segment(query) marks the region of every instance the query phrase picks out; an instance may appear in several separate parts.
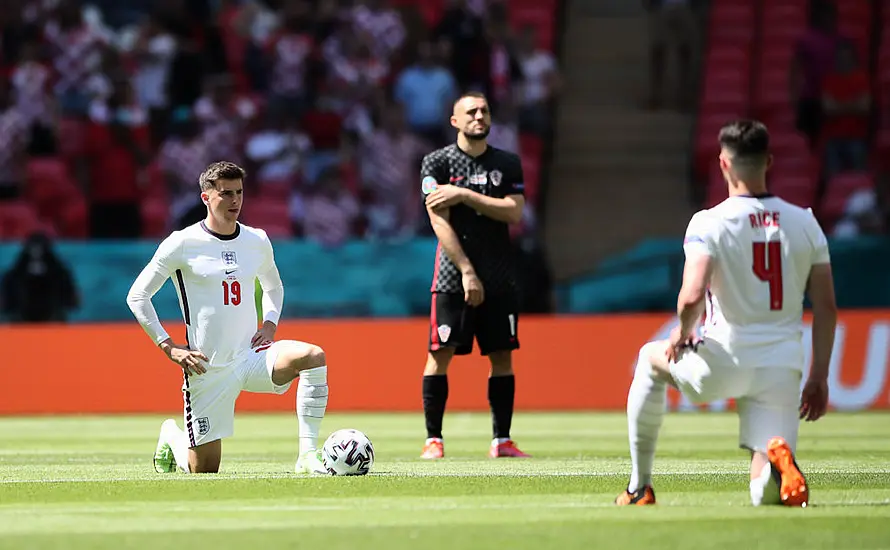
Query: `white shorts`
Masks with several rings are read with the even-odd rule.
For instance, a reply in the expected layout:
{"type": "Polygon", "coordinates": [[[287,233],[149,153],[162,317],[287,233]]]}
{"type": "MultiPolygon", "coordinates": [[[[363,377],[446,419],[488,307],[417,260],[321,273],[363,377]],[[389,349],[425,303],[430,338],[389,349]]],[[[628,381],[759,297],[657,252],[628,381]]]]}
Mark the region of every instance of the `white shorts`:
{"type": "Polygon", "coordinates": [[[689,350],[675,363],[670,364],[671,373],[680,391],[692,402],[698,404],[727,399],[735,399],[740,424],[739,431],[739,447],[751,450],[765,452],[770,438],[781,435],[795,451],[798,437],[800,388],[802,372],[799,368],[763,368],[739,366],[720,343],[706,338],[695,351],[689,350]]]}
{"type": "Polygon", "coordinates": [[[243,350],[228,366],[208,368],[206,373],[198,376],[185,376],[184,383],[182,388],[184,401],[184,420],[190,448],[199,445],[232,436],[234,432],[234,418],[235,402],[242,391],[265,393],[284,394],[292,383],[280,386],[274,384],[271,377],[279,347],[277,342],[270,346],[243,350]]]}

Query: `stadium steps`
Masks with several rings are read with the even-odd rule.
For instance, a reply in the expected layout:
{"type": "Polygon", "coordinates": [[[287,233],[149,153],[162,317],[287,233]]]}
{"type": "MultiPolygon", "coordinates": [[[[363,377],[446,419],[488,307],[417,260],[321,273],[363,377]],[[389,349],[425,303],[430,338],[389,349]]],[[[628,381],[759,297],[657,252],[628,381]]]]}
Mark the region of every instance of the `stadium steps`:
{"type": "Polygon", "coordinates": [[[648,112],[642,108],[647,90],[647,46],[646,22],[641,10],[608,17],[600,15],[590,1],[569,0],[563,59],[566,89],[559,105],[554,160],[551,170],[552,185],[548,190],[546,238],[552,266],[558,281],[591,271],[606,256],[628,248],[646,237],[681,236],[694,209],[688,199],[688,154],[692,122],[690,116],[672,112],[648,112]]]}

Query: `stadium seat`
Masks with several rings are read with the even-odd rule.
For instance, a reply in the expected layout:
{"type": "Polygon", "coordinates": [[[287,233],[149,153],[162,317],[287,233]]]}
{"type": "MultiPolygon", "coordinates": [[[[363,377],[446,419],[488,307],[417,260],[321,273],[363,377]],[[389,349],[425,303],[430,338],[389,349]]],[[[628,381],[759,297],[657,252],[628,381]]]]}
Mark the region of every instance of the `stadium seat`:
{"type": "Polygon", "coordinates": [[[153,238],[164,237],[168,231],[167,223],[169,216],[169,207],[166,200],[154,197],[152,197],[143,201],[140,205],[140,211],[142,223],[142,236],[153,238]]]}
{"type": "Polygon", "coordinates": [[[290,198],[293,189],[298,182],[288,180],[262,180],[257,183],[257,191],[255,195],[246,197],[248,201],[253,200],[257,198],[286,201],[290,198]]]}
{"type": "Polygon", "coordinates": [[[820,205],[819,215],[831,224],[843,216],[849,198],[854,192],[865,189],[871,189],[875,187],[875,181],[873,175],[867,172],[839,173],[828,181],[823,199],[820,205]]]}
{"type": "Polygon", "coordinates": [[[808,208],[814,207],[817,193],[817,179],[809,174],[786,173],[782,174],[776,174],[768,178],[768,185],[771,192],[785,200],[799,206],[808,208]]]}
{"type": "Polygon", "coordinates": [[[28,160],[26,164],[26,176],[28,181],[47,180],[53,180],[55,181],[69,179],[68,167],[62,159],[57,157],[46,157],[44,158],[33,158],[28,160]]]}
{"type": "Polygon", "coordinates": [[[20,240],[25,238],[33,232],[42,228],[42,223],[36,211],[32,205],[25,201],[18,201],[0,202],[0,239],[5,240],[20,240]]]}
{"type": "Polygon", "coordinates": [[[291,224],[288,202],[274,199],[257,198],[253,200],[245,201],[242,210],[242,218],[246,224],[264,228],[270,226],[274,226],[278,227],[291,224]]]}
{"type": "Polygon", "coordinates": [[[86,142],[86,123],[76,118],[70,117],[62,117],[59,121],[58,132],[59,154],[67,161],[72,161],[84,153],[86,142]]]}
{"type": "Polygon", "coordinates": [[[58,234],[61,237],[72,239],[84,239],[88,237],[89,233],[88,208],[86,200],[80,196],[77,196],[66,199],[59,209],[55,222],[58,234]]]}

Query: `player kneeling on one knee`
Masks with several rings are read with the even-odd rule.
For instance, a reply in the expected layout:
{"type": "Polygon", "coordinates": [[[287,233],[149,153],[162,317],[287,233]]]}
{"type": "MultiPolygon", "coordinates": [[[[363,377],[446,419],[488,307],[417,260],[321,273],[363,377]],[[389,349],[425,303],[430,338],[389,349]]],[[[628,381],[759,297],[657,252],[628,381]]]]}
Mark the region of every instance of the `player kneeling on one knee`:
{"type": "Polygon", "coordinates": [[[270,240],[264,231],[237,222],[242,205],[244,170],[228,161],[209,165],[199,178],[200,196],[208,210],[205,220],[169,235],[159,246],[153,258],[138,276],[127,297],[128,306],[151,339],[183,370],[184,431],[171,418],[163,422],[154,459],[156,472],[186,471],[195,473],[218,472],[221,463],[222,440],[234,434],[234,405],[241,392],[284,394],[298,376],[296,411],[299,427],[299,453],[295,468],[296,473],[326,474],[316,445],[328,398],[327,369],[324,351],[316,345],[290,340],[275,341],[284,293],[270,240]],[[186,344],[176,345],[163,328],[150,300],[169,278],[173,280],[186,326],[186,344]],[[258,280],[262,289],[262,326],[257,330],[258,313],[253,295],[254,281],[258,280]]]}

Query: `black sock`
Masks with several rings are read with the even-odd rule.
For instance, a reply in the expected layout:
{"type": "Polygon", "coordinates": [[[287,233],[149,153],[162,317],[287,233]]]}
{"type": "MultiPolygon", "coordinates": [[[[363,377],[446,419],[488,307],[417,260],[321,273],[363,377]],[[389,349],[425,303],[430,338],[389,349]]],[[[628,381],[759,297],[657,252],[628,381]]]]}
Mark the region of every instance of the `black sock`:
{"type": "Polygon", "coordinates": [[[442,432],[443,420],[448,394],[448,382],[447,375],[425,375],[423,378],[423,387],[422,391],[424,412],[425,416],[427,433],[427,438],[442,438],[442,432]]]}
{"type": "Polygon", "coordinates": [[[496,438],[510,438],[510,433],[514,406],[515,384],[515,376],[511,374],[507,376],[498,376],[489,378],[488,387],[488,397],[491,409],[493,428],[493,436],[496,438]]]}

